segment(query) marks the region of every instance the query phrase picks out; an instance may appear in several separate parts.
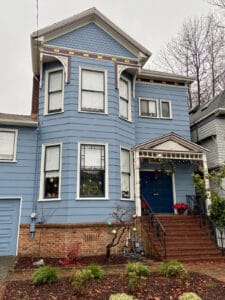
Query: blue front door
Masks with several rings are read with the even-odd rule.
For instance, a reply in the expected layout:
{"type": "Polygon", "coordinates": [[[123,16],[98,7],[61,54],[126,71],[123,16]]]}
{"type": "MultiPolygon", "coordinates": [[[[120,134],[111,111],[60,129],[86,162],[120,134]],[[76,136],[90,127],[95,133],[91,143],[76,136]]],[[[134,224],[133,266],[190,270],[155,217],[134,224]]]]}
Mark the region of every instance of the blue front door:
{"type": "Polygon", "coordinates": [[[172,205],[173,207],[173,201],[172,180],[172,176],[156,171],[142,171],[141,173],[140,171],[141,185],[141,193],[145,198],[148,202],[152,209],[154,213],[173,213],[174,211],[172,205]]]}

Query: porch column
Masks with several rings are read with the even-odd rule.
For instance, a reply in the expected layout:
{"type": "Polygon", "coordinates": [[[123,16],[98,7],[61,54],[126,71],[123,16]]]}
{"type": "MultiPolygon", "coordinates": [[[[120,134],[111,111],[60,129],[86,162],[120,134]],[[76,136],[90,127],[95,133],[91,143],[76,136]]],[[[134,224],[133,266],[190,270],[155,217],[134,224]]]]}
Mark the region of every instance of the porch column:
{"type": "Polygon", "coordinates": [[[206,209],[208,216],[209,214],[209,206],[211,203],[211,194],[209,189],[210,187],[209,183],[209,179],[207,178],[208,170],[206,154],[204,152],[203,157],[203,166],[204,174],[205,186],[207,195],[206,202],[206,209]]]}
{"type": "Polygon", "coordinates": [[[139,151],[134,151],[134,192],[136,208],[136,214],[137,216],[141,216],[141,207],[140,190],[140,164],[139,155],[139,151]]]}

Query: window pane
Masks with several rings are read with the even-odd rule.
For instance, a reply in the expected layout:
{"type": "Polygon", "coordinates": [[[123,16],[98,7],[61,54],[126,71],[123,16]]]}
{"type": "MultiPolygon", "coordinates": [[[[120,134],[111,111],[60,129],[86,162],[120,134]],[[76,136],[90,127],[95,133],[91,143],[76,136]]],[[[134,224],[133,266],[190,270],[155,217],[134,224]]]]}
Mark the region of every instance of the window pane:
{"type": "Polygon", "coordinates": [[[123,172],[130,173],[130,151],[122,149],[121,152],[121,171],[123,172]]]}
{"type": "Polygon", "coordinates": [[[15,132],[1,131],[0,134],[0,159],[5,160],[13,160],[14,156],[14,150],[15,136],[15,132]]]}
{"type": "Polygon", "coordinates": [[[121,187],[122,197],[125,198],[129,198],[130,196],[130,175],[128,174],[121,174],[121,187]]]}
{"type": "Polygon", "coordinates": [[[82,110],[99,111],[103,112],[104,110],[104,94],[100,92],[101,93],[97,92],[82,91],[82,101],[81,108],[82,110]]]}
{"type": "Polygon", "coordinates": [[[161,105],[161,111],[162,117],[169,118],[170,116],[170,111],[169,102],[163,102],[162,100],[161,105]]]}
{"type": "Polygon", "coordinates": [[[49,73],[49,92],[53,92],[55,91],[62,90],[62,70],[58,71],[49,73]]]}
{"type": "Polygon", "coordinates": [[[83,197],[93,197],[91,196],[98,197],[104,197],[105,195],[105,172],[103,171],[84,171],[82,170],[80,174],[80,196],[83,197]]]}
{"type": "Polygon", "coordinates": [[[56,111],[61,111],[62,107],[62,92],[60,91],[61,92],[57,92],[50,94],[49,95],[49,112],[56,111]]]}
{"type": "Polygon", "coordinates": [[[141,100],[141,115],[148,115],[149,114],[149,110],[148,101],[146,100],[141,100]]]}
{"type": "Polygon", "coordinates": [[[104,169],[105,167],[105,150],[104,146],[96,145],[81,145],[81,168],[88,169],[104,169]]]}
{"type": "Polygon", "coordinates": [[[56,171],[60,169],[60,146],[58,145],[56,146],[50,146],[46,147],[45,152],[45,171],[56,171]]]}
{"type": "Polygon", "coordinates": [[[120,111],[119,113],[121,117],[128,119],[128,102],[120,98],[120,108],[119,106],[120,111]]]}
{"type": "Polygon", "coordinates": [[[49,176],[46,176],[45,179],[44,198],[58,198],[59,194],[59,177],[52,174],[45,173],[49,176]]]}
{"type": "Polygon", "coordinates": [[[124,81],[125,80],[120,79],[120,85],[119,90],[120,88],[119,93],[120,91],[120,97],[122,97],[128,100],[129,96],[128,87],[128,82],[124,81]]]}
{"type": "Polygon", "coordinates": [[[99,91],[103,92],[104,90],[104,72],[94,71],[86,70],[82,70],[82,89],[86,90],[99,91]]]}

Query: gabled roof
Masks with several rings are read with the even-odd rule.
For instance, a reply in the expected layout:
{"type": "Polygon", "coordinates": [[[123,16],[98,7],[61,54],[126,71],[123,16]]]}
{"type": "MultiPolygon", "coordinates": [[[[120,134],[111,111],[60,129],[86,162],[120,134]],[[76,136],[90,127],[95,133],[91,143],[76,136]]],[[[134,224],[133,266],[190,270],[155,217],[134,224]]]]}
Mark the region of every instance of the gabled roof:
{"type": "Polygon", "coordinates": [[[190,120],[191,126],[192,126],[209,117],[213,115],[218,115],[225,114],[225,89],[222,93],[215,97],[210,101],[199,107],[199,106],[192,109],[189,114],[190,116],[190,120]]]}
{"type": "Polygon", "coordinates": [[[188,140],[173,132],[170,133],[162,136],[158,138],[153,139],[141,144],[136,145],[133,149],[134,150],[145,151],[143,150],[157,151],[164,152],[162,151],[171,152],[175,151],[182,152],[186,152],[191,153],[189,152],[197,153],[201,152],[199,153],[207,152],[208,150],[188,140]]]}
{"type": "Polygon", "coordinates": [[[33,116],[26,115],[22,115],[10,114],[0,113],[0,125],[7,125],[18,126],[33,127],[37,127],[38,125],[37,119],[37,115],[33,116]]]}
{"type": "Polygon", "coordinates": [[[151,52],[136,41],[122,30],[110,20],[94,7],[93,7],[78,14],[51,25],[32,33],[31,37],[32,53],[34,58],[37,45],[37,40],[43,43],[44,42],[72,31],[89,23],[93,22],[100,26],[101,28],[112,36],[120,43],[125,47],[131,52],[138,57],[141,63],[144,64],[148,59],[151,55],[151,52]]]}

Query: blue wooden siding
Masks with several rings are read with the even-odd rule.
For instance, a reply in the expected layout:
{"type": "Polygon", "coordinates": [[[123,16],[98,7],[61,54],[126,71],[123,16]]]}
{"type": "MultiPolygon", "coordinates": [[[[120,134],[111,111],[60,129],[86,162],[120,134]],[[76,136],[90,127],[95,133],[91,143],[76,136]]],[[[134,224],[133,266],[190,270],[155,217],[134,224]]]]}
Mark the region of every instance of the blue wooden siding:
{"type": "Polygon", "coordinates": [[[94,23],[90,23],[86,25],[73,31],[51,40],[47,42],[48,45],[52,45],[61,47],[65,47],[75,49],[86,51],[94,52],[112,55],[121,56],[132,58],[136,57],[128,50],[118,42],[114,39],[98,26],[94,23]]]}
{"type": "Polygon", "coordinates": [[[137,82],[136,87],[135,115],[136,131],[136,140],[137,144],[141,143],[148,140],[161,136],[170,132],[174,132],[180,135],[189,140],[190,140],[189,117],[188,113],[186,89],[181,87],[161,85],[157,84],[149,84],[137,82]],[[159,102],[160,99],[167,100],[171,100],[172,116],[172,120],[157,118],[149,118],[139,117],[139,97],[148,98],[158,99],[159,102]]]}

